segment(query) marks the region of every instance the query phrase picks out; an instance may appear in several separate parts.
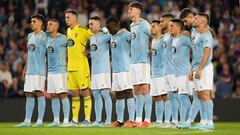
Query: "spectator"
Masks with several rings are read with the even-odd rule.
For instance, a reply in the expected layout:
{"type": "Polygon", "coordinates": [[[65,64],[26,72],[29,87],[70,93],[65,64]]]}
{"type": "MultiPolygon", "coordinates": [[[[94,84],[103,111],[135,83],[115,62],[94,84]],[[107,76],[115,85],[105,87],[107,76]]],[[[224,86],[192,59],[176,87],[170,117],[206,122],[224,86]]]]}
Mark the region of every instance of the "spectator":
{"type": "Polygon", "coordinates": [[[13,78],[13,82],[10,88],[9,89],[8,91],[7,89],[7,97],[11,98],[16,97],[23,97],[24,96],[23,87],[22,88],[19,84],[18,78],[13,78]]]}

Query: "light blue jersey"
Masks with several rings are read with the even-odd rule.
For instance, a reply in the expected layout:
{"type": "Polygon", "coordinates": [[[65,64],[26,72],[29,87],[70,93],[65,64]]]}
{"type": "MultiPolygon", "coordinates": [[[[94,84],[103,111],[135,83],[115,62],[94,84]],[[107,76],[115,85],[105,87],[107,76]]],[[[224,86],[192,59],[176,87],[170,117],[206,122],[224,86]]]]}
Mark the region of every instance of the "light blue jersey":
{"type": "Polygon", "coordinates": [[[164,38],[162,35],[162,37],[155,39],[152,40],[152,55],[151,72],[151,76],[152,78],[163,77],[164,75],[164,48],[163,46],[164,38]]]}
{"type": "Polygon", "coordinates": [[[193,47],[194,45],[193,50],[194,50],[193,53],[193,57],[192,61],[193,71],[196,71],[201,61],[203,54],[204,47],[205,48],[210,48],[211,50],[210,56],[209,57],[205,65],[204,66],[204,67],[212,63],[211,61],[212,59],[213,43],[213,39],[212,35],[210,31],[203,33],[197,33],[195,39],[193,41],[193,47]]]}
{"type": "Polygon", "coordinates": [[[164,35],[163,44],[162,43],[164,50],[164,71],[165,75],[172,74],[174,74],[174,63],[173,59],[172,44],[173,39],[172,37],[169,33],[165,33],[164,35]]]}
{"type": "Polygon", "coordinates": [[[127,29],[121,29],[116,35],[112,35],[111,40],[111,46],[112,64],[112,71],[115,73],[124,72],[128,72],[130,69],[131,60],[130,55],[130,49],[131,33],[126,30],[127,29]]]}
{"type": "Polygon", "coordinates": [[[173,38],[172,51],[174,53],[173,57],[174,61],[175,72],[176,76],[184,76],[188,75],[189,72],[191,68],[190,59],[190,51],[192,47],[192,45],[191,38],[189,36],[181,35],[173,38]]]}
{"type": "Polygon", "coordinates": [[[140,19],[137,23],[133,23],[130,25],[131,31],[131,60],[133,64],[140,63],[150,63],[149,46],[149,39],[151,35],[151,27],[149,23],[145,20],[144,19],[140,19]]]}
{"type": "Polygon", "coordinates": [[[36,35],[35,36],[33,32],[28,35],[28,41],[27,46],[28,50],[27,67],[27,71],[26,69],[27,75],[38,75],[45,76],[46,74],[46,55],[47,51],[46,46],[47,40],[46,33],[42,31],[41,31],[36,35]]]}
{"type": "Polygon", "coordinates": [[[58,33],[57,33],[56,37],[54,37],[48,36],[47,40],[48,62],[48,73],[52,73],[54,74],[59,73],[63,73],[67,72],[66,65],[66,53],[67,49],[66,47],[67,39],[65,35],[58,33]]]}
{"type": "Polygon", "coordinates": [[[111,36],[110,34],[105,34],[101,32],[100,32],[95,35],[93,35],[90,39],[90,45],[91,63],[91,73],[93,74],[106,73],[110,73],[110,61],[109,52],[111,36]]]}

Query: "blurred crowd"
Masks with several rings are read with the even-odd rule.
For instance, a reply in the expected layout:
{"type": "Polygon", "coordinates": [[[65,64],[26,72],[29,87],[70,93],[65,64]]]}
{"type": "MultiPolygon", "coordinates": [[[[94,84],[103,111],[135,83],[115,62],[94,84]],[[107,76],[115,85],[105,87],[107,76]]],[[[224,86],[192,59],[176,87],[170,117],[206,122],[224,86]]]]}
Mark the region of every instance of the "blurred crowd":
{"type": "MultiPolygon", "coordinates": [[[[23,69],[26,62],[27,51],[26,46],[27,40],[27,36],[31,31],[29,16],[34,13],[41,13],[45,15],[46,19],[55,18],[60,21],[61,26],[59,31],[62,33],[66,33],[66,28],[64,15],[64,11],[69,8],[76,9],[79,13],[79,24],[87,27],[88,18],[92,16],[99,16],[102,20],[104,25],[105,19],[111,15],[119,17],[121,21],[122,27],[129,28],[130,21],[127,14],[129,0],[51,0],[0,0],[0,98],[23,97],[24,78],[22,74],[23,69]]],[[[155,19],[159,19],[162,14],[168,12],[172,13],[177,18],[182,8],[188,7],[197,12],[199,11],[207,13],[210,17],[210,25],[215,31],[217,35],[215,39],[213,59],[215,73],[214,80],[215,84],[214,93],[215,98],[240,98],[240,19],[240,8],[238,0],[156,0],[142,0],[144,12],[141,16],[150,22],[155,19]]]]}

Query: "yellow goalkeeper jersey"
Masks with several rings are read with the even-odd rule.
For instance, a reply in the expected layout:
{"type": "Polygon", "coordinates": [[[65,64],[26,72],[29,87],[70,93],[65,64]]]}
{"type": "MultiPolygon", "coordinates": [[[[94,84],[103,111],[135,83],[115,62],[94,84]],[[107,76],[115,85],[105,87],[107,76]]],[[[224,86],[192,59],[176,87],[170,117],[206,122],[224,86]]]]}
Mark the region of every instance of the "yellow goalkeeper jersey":
{"type": "Polygon", "coordinates": [[[84,71],[89,72],[89,68],[88,61],[87,57],[82,53],[86,50],[86,44],[88,40],[93,34],[90,30],[86,28],[79,25],[76,25],[73,29],[68,28],[67,32],[68,44],[67,42],[68,48],[68,71],[75,71],[82,70],[84,73],[84,71]]]}

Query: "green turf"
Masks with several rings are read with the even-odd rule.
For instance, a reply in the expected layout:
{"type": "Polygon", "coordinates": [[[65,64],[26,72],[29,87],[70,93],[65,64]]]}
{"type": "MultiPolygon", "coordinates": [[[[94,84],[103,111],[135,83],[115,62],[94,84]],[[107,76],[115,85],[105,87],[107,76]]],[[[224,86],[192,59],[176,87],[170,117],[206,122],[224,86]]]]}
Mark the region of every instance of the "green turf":
{"type": "Polygon", "coordinates": [[[81,127],[75,128],[50,128],[46,127],[36,128],[18,128],[13,126],[17,123],[0,123],[0,135],[52,135],[156,135],[186,135],[184,134],[190,135],[194,134],[215,135],[240,135],[240,123],[216,123],[216,129],[213,131],[208,132],[204,131],[185,129],[165,129],[149,128],[145,129],[133,128],[126,129],[120,128],[79,128],[81,127]]]}

